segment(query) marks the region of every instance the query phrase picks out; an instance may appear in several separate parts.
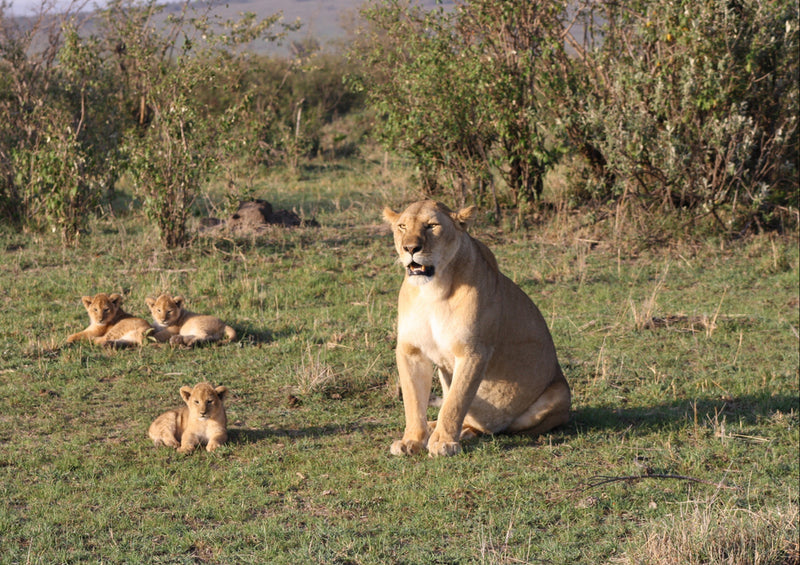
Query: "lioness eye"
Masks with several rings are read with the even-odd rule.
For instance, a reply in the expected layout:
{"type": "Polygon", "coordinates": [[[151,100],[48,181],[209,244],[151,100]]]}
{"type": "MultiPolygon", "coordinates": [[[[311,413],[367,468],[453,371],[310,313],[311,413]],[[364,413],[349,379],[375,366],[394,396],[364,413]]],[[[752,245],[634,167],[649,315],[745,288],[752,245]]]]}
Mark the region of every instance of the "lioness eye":
{"type": "Polygon", "coordinates": [[[406,225],[404,224],[398,224],[398,226],[397,226],[400,231],[405,231],[406,229],[406,225]]]}
{"type": "Polygon", "coordinates": [[[428,229],[433,229],[439,226],[439,224],[435,223],[430,223],[425,227],[428,229]]]}

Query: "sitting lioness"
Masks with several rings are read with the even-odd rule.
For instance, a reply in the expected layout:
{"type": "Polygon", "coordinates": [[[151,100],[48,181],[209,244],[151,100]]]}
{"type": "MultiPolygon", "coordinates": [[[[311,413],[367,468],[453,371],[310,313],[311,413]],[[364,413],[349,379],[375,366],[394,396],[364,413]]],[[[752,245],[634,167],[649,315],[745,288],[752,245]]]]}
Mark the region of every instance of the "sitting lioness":
{"type": "Polygon", "coordinates": [[[426,448],[431,456],[452,456],[460,451],[460,441],[481,433],[520,432],[540,434],[568,421],[571,396],[570,389],[559,365],[551,335],[539,310],[521,289],[499,271],[495,257],[486,246],[469,235],[465,229],[477,211],[474,206],[453,212],[441,203],[426,200],[413,203],[402,214],[385,207],[382,217],[391,224],[399,261],[406,271],[399,295],[396,358],[405,412],[406,424],[403,438],[392,443],[391,454],[412,455],[426,448]],[[437,423],[425,420],[435,364],[444,393],[437,423]]]}
{"type": "Polygon", "coordinates": [[[172,297],[166,293],[161,295],[156,299],[146,298],[146,303],[150,310],[154,320],[155,332],[154,336],[158,342],[169,342],[173,345],[181,345],[192,346],[199,343],[218,341],[224,338],[231,340],[235,338],[236,334],[235,330],[216,317],[196,314],[184,309],[184,298],[180,296],[172,297]]]}
{"type": "Polygon", "coordinates": [[[213,387],[208,381],[193,386],[182,386],[180,393],[187,406],[168,411],[156,418],[150,426],[148,433],[155,446],[164,445],[175,448],[182,453],[191,453],[199,444],[205,444],[207,451],[213,451],[227,440],[227,418],[223,401],[228,389],[223,386],[213,387]]]}
{"type": "Polygon", "coordinates": [[[86,309],[90,319],[90,324],[85,330],[68,336],[67,342],[72,343],[79,340],[89,340],[98,344],[114,347],[125,347],[135,345],[142,345],[146,335],[153,329],[146,320],[133,316],[122,309],[123,298],[120,294],[114,293],[110,295],[99,293],[93,297],[87,296],[82,296],[82,302],[86,309]]]}

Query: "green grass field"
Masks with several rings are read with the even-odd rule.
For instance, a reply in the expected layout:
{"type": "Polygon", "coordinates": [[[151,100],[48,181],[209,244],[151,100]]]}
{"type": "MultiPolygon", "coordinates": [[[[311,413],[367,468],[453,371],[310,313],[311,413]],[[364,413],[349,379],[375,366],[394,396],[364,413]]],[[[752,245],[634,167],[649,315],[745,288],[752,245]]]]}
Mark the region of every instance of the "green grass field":
{"type": "Polygon", "coordinates": [[[570,424],[540,438],[502,435],[471,440],[456,458],[392,458],[388,445],[403,432],[403,409],[396,392],[393,345],[397,290],[403,277],[379,212],[386,203],[398,209],[415,197],[393,188],[377,167],[357,163],[308,172],[302,182],[274,175],[257,182],[255,196],[316,219],[320,227],[274,228],[252,239],[198,239],[186,250],[162,251],[152,227],[120,209],[94,222],[77,249],[62,249],[56,236],[0,231],[2,324],[0,346],[0,563],[339,563],[343,564],[572,563],[798,563],[798,282],[798,236],[760,235],[735,242],[678,243],[655,249],[546,227],[514,232],[479,222],[472,231],[496,253],[501,268],[535,300],[547,319],[575,399],[570,424]],[[124,292],[128,311],[149,318],[144,299],[165,290],[185,295],[190,310],[218,315],[239,331],[236,342],[188,350],[150,344],[140,349],[112,351],[86,345],[65,347],[66,336],[88,325],[81,294],[124,292]],[[203,380],[228,386],[229,440],[220,450],[183,456],[149,442],[146,429],[158,414],[180,404],[179,387],[203,380]]]}

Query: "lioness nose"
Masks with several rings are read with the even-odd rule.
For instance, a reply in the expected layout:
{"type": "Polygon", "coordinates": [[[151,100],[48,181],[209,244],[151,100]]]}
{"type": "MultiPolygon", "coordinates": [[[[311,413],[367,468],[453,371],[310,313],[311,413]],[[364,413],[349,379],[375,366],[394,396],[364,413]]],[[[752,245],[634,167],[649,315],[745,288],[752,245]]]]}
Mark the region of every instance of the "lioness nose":
{"type": "Polygon", "coordinates": [[[414,244],[407,244],[403,245],[403,249],[407,252],[413,255],[421,250],[421,246],[416,243],[412,243],[414,244]]]}

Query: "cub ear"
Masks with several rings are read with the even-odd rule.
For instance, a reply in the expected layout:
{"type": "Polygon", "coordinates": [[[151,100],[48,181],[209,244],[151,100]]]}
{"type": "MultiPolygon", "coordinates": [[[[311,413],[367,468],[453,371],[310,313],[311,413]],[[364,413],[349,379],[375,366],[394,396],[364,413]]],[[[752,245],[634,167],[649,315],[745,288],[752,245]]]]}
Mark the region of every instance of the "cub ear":
{"type": "Polygon", "coordinates": [[[147,306],[153,308],[151,307],[155,304],[156,300],[150,297],[147,297],[145,300],[147,306]]]}
{"type": "Polygon", "coordinates": [[[190,397],[192,392],[193,388],[189,386],[185,386],[181,387],[180,392],[181,396],[186,403],[188,403],[190,397]]]}
{"type": "Polygon", "coordinates": [[[478,213],[478,209],[475,205],[464,208],[461,209],[453,215],[453,219],[456,224],[465,229],[474,221],[478,213]]]}
{"type": "Polygon", "coordinates": [[[123,298],[119,293],[112,293],[109,297],[110,301],[117,306],[119,306],[122,304],[123,298]]]}
{"type": "Polygon", "coordinates": [[[180,295],[173,298],[173,300],[178,308],[182,308],[184,303],[184,298],[180,295]]]}
{"type": "Polygon", "coordinates": [[[224,386],[219,386],[214,389],[218,396],[220,400],[224,400],[225,397],[228,391],[228,389],[224,386]]]}
{"type": "Polygon", "coordinates": [[[392,224],[396,221],[400,214],[396,212],[387,206],[383,210],[382,214],[383,218],[387,223],[392,224]]]}
{"type": "Polygon", "coordinates": [[[84,296],[81,298],[82,304],[83,302],[84,307],[88,309],[92,302],[93,298],[93,297],[88,296],[84,296]]]}

